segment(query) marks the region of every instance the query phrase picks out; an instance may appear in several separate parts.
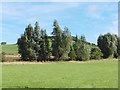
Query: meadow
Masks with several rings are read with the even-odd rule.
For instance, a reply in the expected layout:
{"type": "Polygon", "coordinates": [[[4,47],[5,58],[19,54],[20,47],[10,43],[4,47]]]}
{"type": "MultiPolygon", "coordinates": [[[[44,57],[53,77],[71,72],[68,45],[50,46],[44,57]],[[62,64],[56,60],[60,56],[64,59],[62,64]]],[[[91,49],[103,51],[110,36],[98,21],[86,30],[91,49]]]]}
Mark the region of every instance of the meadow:
{"type": "Polygon", "coordinates": [[[117,88],[118,86],[118,60],[98,60],[100,61],[95,61],[77,62],[51,62],[39,64],[3,64],[2,67],[2,87],[5,88],[117,88]]]}
{"type": "Polygon", "coordinates": [[[5,52],[7,54],[18,54],[18,46],[15,44],[7,44],[5,45],[0,45],[2,48],[2,52],[5,52]]]}

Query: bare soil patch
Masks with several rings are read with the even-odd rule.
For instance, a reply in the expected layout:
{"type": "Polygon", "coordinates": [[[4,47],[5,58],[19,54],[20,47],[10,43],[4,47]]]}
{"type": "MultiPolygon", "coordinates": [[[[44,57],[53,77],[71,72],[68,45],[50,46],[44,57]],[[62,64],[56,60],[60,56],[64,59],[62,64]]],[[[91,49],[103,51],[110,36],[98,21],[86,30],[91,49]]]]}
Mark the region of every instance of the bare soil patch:
{"type": "Polygon", "coordinates": [[[13,57],[20,58],[20,54],[14,54],[12,55],[6,54],[5,57],[13,57]]]}

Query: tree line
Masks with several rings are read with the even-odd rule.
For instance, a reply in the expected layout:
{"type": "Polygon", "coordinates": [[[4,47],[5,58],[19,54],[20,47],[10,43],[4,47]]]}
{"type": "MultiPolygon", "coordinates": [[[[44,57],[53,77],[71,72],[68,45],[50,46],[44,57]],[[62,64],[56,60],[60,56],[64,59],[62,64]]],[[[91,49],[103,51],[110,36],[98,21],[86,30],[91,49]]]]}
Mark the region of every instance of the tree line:
{"type": "Polygon", "coordinates": [[[120,51],[119,46],[120,40],[117,35],[112,34],[108,33],[104,35],[100,35],[98,38],[98,45],[92,44],[94,43],[87,42],[85,37],[84,35],[80,36],[72,36],[71,33],[67,27],[64,28],[64,30],[62,30],[57,21],[58,20],[54,20],[53,24],[53,28],[52,35],[50,36],[47,35],[46,29],[40,29],[39,23],[37,22],[36,21],[34,29],[30,23],[27,27],[26,27],[24,32],[18,40],[17,42],[18,46],[18,50],[21,55],[21,60],[30,61],[35,61],[33,60],[42,61],[52,61],[50,60],[56,61],[60,61],[75,60],[84,61],[92,59],[96,59],[97,60],[103,58],[110,58],[108,57],[115,58],[113,57],[118,58],[120,51]]]}

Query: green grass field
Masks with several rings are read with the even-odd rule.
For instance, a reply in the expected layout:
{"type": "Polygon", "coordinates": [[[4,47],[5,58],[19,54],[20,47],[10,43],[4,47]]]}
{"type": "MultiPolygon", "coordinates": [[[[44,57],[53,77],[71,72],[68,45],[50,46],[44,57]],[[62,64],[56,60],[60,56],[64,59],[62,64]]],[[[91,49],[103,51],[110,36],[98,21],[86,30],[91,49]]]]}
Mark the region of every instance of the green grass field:
{"type": "Polygon", "coordinates": [[[12,65],[3,65],[2,68],[3,72],[2,72],[3,88],[7,87],[12,88],[26,88],[24,87],[33,88],[117,88],[118,86],[118,61],[116,60],[108,60],[104,61],[100,60],[101,61],[94,61],[82,63],[70,62],[59,62],[55,63],[40,64],[36,64],[12,65]]]}
{"type": "Polygon", "coordinates": [[[2,47],[2,52],[5,52],[7,54],[18,54],[18,49],[17,45],[13,44],[9,44],[5,45],[1,45],[2,47]]]}

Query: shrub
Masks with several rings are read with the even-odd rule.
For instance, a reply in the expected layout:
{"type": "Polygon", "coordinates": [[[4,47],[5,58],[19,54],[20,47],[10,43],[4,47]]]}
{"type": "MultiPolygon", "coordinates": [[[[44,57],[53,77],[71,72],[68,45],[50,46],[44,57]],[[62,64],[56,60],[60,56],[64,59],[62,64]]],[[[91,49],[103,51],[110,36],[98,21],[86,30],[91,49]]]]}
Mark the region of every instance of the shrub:
{"type": "Polygon", "coordinates": [[[2,52],[1,57],[1,61],[4,62],[5,60],[5,52],[2,52]]]}
{"type": "Polygon", "coordinates": [[[1,42],[1,45],[6,45],[8,43],[4,42],[1,42]]]}
{"type": "Polygon", "coordinates": [[[91,49],[91,54],[90,59],[101,59],[103,55],[100,49],[96,47],[92,48],[91,49]]]}
{"type": "Polygon", "coordinates": [[[76,60],[76,56],[77,57],[74,50],[72,50],[72,52],[71,50],[69,54],[70,60],[76,60]]]}
{"type": "Polygon", "coordinates": [[[90,46],[86,44],[82,44],[84,45],[80,48],[80,60],[85,61],[89,60],[90,58],[90,46]]]}

